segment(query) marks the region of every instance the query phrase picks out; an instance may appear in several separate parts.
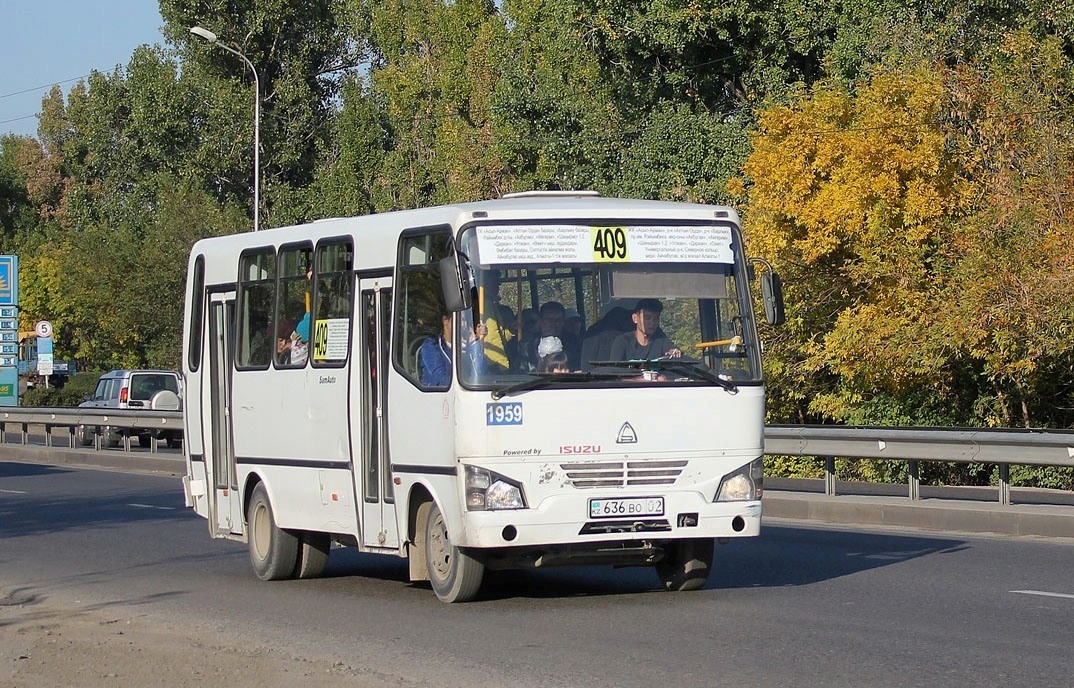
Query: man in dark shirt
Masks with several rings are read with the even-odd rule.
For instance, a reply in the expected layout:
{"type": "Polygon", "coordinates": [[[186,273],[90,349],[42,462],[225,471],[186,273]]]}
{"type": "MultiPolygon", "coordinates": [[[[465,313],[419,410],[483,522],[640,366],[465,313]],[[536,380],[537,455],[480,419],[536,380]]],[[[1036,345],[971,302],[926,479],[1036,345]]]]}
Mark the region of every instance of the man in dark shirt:
{"type": "Polygon", "coordinates": [[[612,361],[650,360],[662,357],[678,358],[683,354],[660,328],[660,317],[663,307],[659,299],[645,298],[638,301],[631,316],[635,329],[620,336],[612,344],[610,356],[612,361]]]}

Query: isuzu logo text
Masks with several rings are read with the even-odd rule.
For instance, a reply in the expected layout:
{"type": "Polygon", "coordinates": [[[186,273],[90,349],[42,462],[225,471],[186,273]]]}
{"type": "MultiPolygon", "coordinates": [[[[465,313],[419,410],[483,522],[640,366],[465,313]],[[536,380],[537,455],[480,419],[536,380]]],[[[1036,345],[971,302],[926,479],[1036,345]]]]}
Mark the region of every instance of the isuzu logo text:
{"type": "Polygon", "coordinates": [[[597,454],[601,453],[601,446],[599,445],[585,444],[587,445],[561,445],[558,451],[562,454],[597,454]]]}

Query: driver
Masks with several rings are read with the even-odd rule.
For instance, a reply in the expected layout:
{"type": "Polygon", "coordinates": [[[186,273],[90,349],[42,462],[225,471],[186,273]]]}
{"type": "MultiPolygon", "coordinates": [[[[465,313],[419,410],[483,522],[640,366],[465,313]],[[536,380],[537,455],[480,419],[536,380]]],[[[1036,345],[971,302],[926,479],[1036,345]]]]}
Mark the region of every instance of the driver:
{"type": "Polygon", "coordinates": [[[652,298],[643,298],[636,303],[631,318],[635,329],[625,333],[614,340],[611,347],[610,356],[613,361],[648,360],[664,357],[678,358],[683,354],[660,328],[660,318],[663,306],[659,300],[652,298]]]}

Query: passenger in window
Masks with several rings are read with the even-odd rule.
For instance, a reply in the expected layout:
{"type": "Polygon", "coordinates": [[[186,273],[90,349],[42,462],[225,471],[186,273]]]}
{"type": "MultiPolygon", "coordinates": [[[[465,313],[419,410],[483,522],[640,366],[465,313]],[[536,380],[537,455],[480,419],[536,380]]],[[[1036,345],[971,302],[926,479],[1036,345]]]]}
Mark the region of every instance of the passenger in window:
{"type": "Polygon", "coordinates": [[[441,313],[441,332],[426,338],[422,343],[419,350],[419,379],[423,385],[431,387],[446,387],[450,384],[452,368],[452,355],[451,344],[453,331],[452,326],[452,317],[450,313],[441,313]]]}
{"type": "Polygon", "coordinates": [[[516,366],[518,337],[511,324],[515,319],[514,313],[505,305],[500,303],[500,274],[495,271],[490,271],[484,276],[481,319],[486,333],[483,337],[483,351],[489,372],[505,372],[516,366]]]}
{"type": "Polygon", "coordinates": [[[651,298],[643,298],[638,301],[634,308],[631,318],[634,325],[634,330],[623,334],[613,342],[610,356],[612,361],[649,360],[664,357],[678,358],[683,354],[660,327],[660,318],[663,306],[659,300],[651,298]]]}
{"type": "Polygon", "coordinates": [[[308,359],[311,322],[310,313],[307,311],[303,316],[296,326],[289,339],[290,361],[290,365],[305,365],[308,359]]]}
{"type": "Polygon", "coordinates": [[[538,345],[538,356],[537,373],[561,373],[570,371],[567,355],[561,341],[558,337],[550,336],[541,339],[538,345]]]}
{"type": "Polygon", "coordinates": [[[577,339],[581,339],[582,320],[580,314],[576,309],[570,308],[565,311],[564,331],[567,335],[577,339]]]}
{"type": "Polygon", "coordinates": [[[532,308],[526,308],[522,310],[520,324],[520,334],[519,332],[520,341],[524,341],[538,332],[539,317],[537,311],[532,308]]]}
{"type": "Polygon", "coordinates": [[[550,301],[542,305],[539,311],[538,332],[524,344],[525,357],[529,365],[529,370],[536,370],[539,362],[538,346],[541,339],[545,337],[556,337],[562,342],[563,348],[567,355],[570,369],[578,369],[580,360],[580,343],[577,337],[573,337],[564,332],[566,310],[560,302],[550,301]]]}
{"type": "Polygon", "coordinates": [[[612,360],[611,351],[613,343],[625,333],[632,332],[635,328],[630,311],[621,306],[616,305],[608,307],[603,317],[588,328],[582,343],[582,370],[591,370],[593,361],[607,361],[612,360]]]}

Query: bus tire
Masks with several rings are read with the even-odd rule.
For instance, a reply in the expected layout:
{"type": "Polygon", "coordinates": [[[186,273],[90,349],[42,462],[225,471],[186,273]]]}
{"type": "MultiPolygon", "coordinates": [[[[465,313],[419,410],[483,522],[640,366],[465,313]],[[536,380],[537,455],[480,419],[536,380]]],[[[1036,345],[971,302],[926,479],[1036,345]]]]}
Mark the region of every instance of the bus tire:
{"type": "Polygon", "coordinates": [[[293,578],[298,560],[298,538],[295,534],[277,527],[269,498],[263,483],[259,483],[253,490],[247,512],[248,542],[251,563],[256,574],[262,580],[276,580],[293,578]]]}
{"type": "Polygon", "coordinates": [[[294,577],[300,579],[307,579],[321,577],[327,568],[331,543],[331,537],[326,533],[303,531],[298,535],[298,553],[294,577]]]}
{"type": "Polygon", "coordinates": [[[701,589],[706,583],[711,570],[714,556],[714,539],[708,538],[666,542],[664,557],[655,564],[656,571],[665,589],[669,591],[689,591],[701,589]]]}
{"type": "Polygon", "coordinates": [[[434,503],[430,502],[422,505],[421,510],[427,513],[425,521],[425,547],[426,563],[431,586],[439,599],[445,603],[466,602],[474,599],[479,591],[484,573],[484,563],[470,552],[456,546],[451,542],[446,522],[438,506],[434,503]]]}

